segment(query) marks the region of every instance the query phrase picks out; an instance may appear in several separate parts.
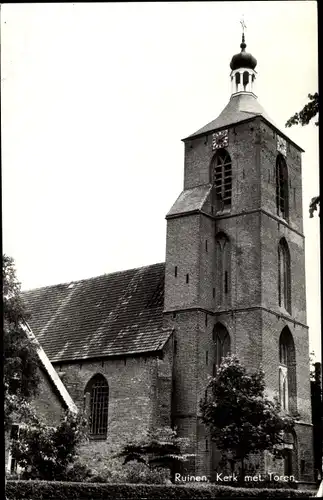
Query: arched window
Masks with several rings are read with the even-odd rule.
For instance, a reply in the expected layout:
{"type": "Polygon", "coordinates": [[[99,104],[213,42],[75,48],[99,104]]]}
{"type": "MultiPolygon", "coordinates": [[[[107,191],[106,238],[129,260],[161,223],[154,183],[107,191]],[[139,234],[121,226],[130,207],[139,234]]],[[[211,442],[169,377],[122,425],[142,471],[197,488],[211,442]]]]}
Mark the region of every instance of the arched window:
{"type": "Polygon", "coordinates": [[[231,288],[230,283],[230,242],[227,236],[222,232],[221,232],[216,235],[216,244],[215,248],[216,252],[216,297],[216,302],[217,306],[228,306],[230,302],[230,292],[231,288]]]}
{"type": "Polygon", "coordinates": [[[213,332],[214,350],[214,357],[213,374],[214,376],[222,361],[222,358],[230,354],[231,346],[231,342],[229,334],[227,330],[221,323],[217,323],[214,328],[213,332]]]}
{"type": "Polygon", "coordinates": [[[293,339],[289,329],[286,326],[281,333],[279,343],[279,400],[282,410],[294,413],[296,412],[296,367],[295,348],[293,339]]]}
{"type": "Polygon", "coordinates": [[[219,206],[219,210],[223,210],[225,208],[231,208],[232,190],[232,170],[231,159],[229,153],[224,149],[219,149],[213,158],[212,163],[212,181],[215,188],[215,191],[219,206]]]}
{"type": "Polygon", "coordinates": [[[107,434],[108,420],[109,387],[105,377],[100,374],[96,374],[88,383],[85,390],[85,402],[89,420],[89,432],[91,438],[98,439],[105,439],[107,434]]]}
{"type": "Polygon", "coordinates": [[[276,202],[277,214],[281,217],[287,220],[288,218],[289,207],[288,204],[288,172],[286,162],[282,154],[278,154],[276,161],[276,202]]]}
{"type": "Polygon", "coordinates": [[[286,242],[285,238],[282,238],[279,243],[278,248],[278,292],[279,306],[284,308],[287,312],[291,313],[291,282],[290,259],[290,254],[287,242],[286,242]]]}

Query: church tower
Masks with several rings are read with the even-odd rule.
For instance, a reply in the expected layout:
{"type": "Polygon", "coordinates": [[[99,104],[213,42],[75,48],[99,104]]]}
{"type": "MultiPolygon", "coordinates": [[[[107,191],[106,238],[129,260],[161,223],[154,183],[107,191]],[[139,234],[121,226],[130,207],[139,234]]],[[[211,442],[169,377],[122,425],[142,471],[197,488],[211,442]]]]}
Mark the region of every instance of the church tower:
{"type": "Polygon", "coordinates": [[[313,464],[310,395],[308,330],[306,322],[304,238],[303,231],[302,208],[301,149],[278,128],[259,103],[255,91],[257,60],[247,51],[243,33],[240,52],[232,57],[230,78],[232,94],[228,103],[218,117],[185,139],[184,189],[167,215],[167,230],[164,313],[165,322],[174,328],[174,355],[172,421],[181,435],[191,439],[197,455],[189,473],[211,476],[217,470],[220,454],[216,451],[200,418],[199,403],[204,394],[209,377],[215,374],[223,356],[234,352],[249,370],[263,368],[268,396],[280,398],[282,410],[296,419],[295,433],[286,437],[285,459],[278,464],[266,456],[258,463],[259,471],[293,475],[300,481],[313,481],[313,464]]]}

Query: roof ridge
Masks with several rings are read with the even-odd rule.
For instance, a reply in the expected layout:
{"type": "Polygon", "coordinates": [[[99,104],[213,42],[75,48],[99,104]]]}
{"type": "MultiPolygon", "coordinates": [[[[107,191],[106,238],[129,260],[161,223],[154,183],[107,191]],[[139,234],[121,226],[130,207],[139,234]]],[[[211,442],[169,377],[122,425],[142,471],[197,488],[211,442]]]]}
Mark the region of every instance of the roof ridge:
{"type": "Polygon", "coordinates": [[[61,286],[65,285],[69,285],[73,284],[74,285],[103,277],[115,275],[125,273],[131,271],[138,271],[149,267],[165,265],[165,262],[157,262],[159,263],[150,264],[134,268],[126,269],[118,271],[114,271],[110,273],[105,273],[95,276],[88,278],[84,278],[79,280],[56,283],[49,285],[21,290],[21,293],[25,293],[33,291],[34,292],[38,290],[42,290],[61,286]]]}

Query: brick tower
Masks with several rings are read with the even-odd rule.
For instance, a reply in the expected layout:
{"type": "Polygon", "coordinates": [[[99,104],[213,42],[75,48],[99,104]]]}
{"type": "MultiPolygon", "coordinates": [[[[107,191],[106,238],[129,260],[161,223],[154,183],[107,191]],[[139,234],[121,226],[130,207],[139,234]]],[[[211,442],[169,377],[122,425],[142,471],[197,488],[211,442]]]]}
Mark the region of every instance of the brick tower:
{"type": "Polygon", "coordinates": [[[229,102],[217,118],[185,139],[184,189],[167,215],[167,230],[164,313],[166,323],[174,326],[174,353],[172,418],[181,435],[189,437],[195,446],[196,458],[190,473],[212,475],[218,466],[219,454],[212,444],[200,418],[199,401],[203,397],[208,379],[215,372],[226,352],[235,353],[250,370],[263,366],[268,396],[279,397],[283,411],[297,418],[295,434],[286,437],[285,459],[278,464],[265,457],[258,466],[263,471],[293,475],[300,481],[313,481],[312,427],[311,422],[308,331],[306,320],[304,239],[303,230],[302,207],[301,148],[278,129],[259,103],[254,92],[257,60],[247,52],[243,33],[240,53],[233,56],[230,64],[232,92],[229,102]]]}

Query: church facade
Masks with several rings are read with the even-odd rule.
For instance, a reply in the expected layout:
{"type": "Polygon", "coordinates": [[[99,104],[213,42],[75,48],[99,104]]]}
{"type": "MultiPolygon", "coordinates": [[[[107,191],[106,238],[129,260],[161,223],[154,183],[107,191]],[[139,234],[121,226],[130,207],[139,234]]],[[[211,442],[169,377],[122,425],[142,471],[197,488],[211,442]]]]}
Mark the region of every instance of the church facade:
{"type": "Polygon", "coordinates": [[[31,313],[30,326],[76,406],[87,412],[90,422],[90,442],[84,449],[84,460],[107,454],[112,448],[145,429],[167,425],[176,426],[180,436],[190,438],[196,458],[190,465],[190,473],[212,477],[217,469],[220,457],[201,421],[199,406],[209,379],[215,372],[226,354],[234,352],[249,370],[264,368],[267,395],[279,398],[283,411],[296,418],[295,433],[286,437],[286,459],[274,464],[268,455],[260,458],[257,466],[260,471],[292,475],[302,482],[313,482],[313,448],[310,393],[308,328],[306,324],[305,267],[302,209],[301,148],[280,131],[259,103],[254,92],[256,59],[247,52],[243,35],[241,51],[231,59],[231,76],[232,94],[229,102],[217,118],[184,140],[185,149],[184,188],[167,215],[166,259],[164,263],[24,292],[24,299],[31,313]]]}

